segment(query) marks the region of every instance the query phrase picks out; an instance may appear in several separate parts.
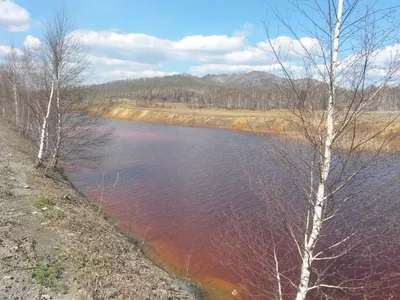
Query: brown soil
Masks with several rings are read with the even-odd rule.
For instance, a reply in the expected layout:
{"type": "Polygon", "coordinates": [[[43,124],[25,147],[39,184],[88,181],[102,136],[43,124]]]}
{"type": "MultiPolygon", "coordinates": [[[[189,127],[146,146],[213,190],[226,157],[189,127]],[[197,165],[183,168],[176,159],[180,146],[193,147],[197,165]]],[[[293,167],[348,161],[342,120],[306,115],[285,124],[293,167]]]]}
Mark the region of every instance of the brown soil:
{"type": "Polygon", "coordinates": [[[4,124],[0,123],[0,300],[51,299],[166,299],[195,299],[192,293],[195,287],[170,275],[155,265],[144,256],[142,249],[119,232],[116,227],[104,218],[90,201],[79,193],[57,172],[44,176],[44,170],[33,169],[35,148],[22,137],[4,124]],[[57,278],[49,278],[51,285],[32,276],[45,262],[57,272],[57,278]],[[40,197],[51,200],[54,205],[49,205],[42,209],[37,209],[33,205],[40,197]]]}

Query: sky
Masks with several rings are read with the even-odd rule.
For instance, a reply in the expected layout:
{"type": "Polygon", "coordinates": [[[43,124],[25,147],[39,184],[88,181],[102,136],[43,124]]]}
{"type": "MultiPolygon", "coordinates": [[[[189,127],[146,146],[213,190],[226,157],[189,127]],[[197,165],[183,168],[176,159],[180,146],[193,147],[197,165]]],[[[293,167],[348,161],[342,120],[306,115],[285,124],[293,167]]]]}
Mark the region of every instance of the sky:
{"type": "MultiPolygon", "coordinates": [[[[5,56],[11,43],[18,48],[25,46],[37,46],[43,35],[44,28],[51,19],[55,10],[65,5],[74,28],[74,35],[80,39],[87,50],[91,65],[91,82],[98,83],[111,80],[129,78],[160,76],[178,73],[187,73],[198,76],[203,76],[207,74],[238,73],[256,70],[276,72],[277,66],[273,56],[266,42],[267,36],[264,24],[268,24],[271,33],[292,59],[297,55],[288,52],[299,48],[298,42],[293,35],[282,27],[273,16],[272,10],[278,10],[288,16],[295,29],[308,25],[309,21],[295,13],[288,0],[168,0],[31,0],[0,0],[0,60],[5,56]]],[[[295,33],[312,49],[318,42],[310,38],[304,33],[300,31],[295,33]]],[[[385,6],[396,5],[398,0],[382,0],[385,6]]],[[[315,17],[310,9],[309,16],[315,17]]]]}

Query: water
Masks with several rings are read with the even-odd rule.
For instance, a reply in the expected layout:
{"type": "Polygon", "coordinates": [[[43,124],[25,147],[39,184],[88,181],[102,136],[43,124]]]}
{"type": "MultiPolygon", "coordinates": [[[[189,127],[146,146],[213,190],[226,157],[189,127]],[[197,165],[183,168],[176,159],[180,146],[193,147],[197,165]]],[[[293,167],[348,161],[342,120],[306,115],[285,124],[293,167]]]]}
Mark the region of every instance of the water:
{"type": "MultiPolygon", "coordinates": [[[[115,137],[108,145],[99,150],[105,156],[96,169],[76,168],[67,173],[69,178],[80,190],[89,195],[95,197],[106,213],[118,221],[127,233],[132,235],[142,242],[150,256],[163,267],[195,283],[206,292],[206,299],[247,299],[234,297],[231,292],[235,289],[239,291],[243,290],[243,275],[247,273],[233,264],[233,269],[222,261],[231,249],[239,249],[228,245],[236,240],[231,238],[235,233],[232,226],[233,212],[239,222],[248,215],[260,221],[258,213],[265,210],[264,201],[260,195],[264,188],[273,189],[273,197],[296,198],[284,169],[275,163],[261,147],[260,136],[220,130],[146,124],[126,121],[106,120],[104,127],[115,127],[115,137]],[[257,174],[262,174],[262,180],[266,185],[260,188],[257,174]]],[[[251,232],[258,226],[252,221],[249,227],[251,232]]],[[[270,236],[266,233],[263,238],[268,240],[270,236]]],[[[239,259],[246,257],[246,253],[242,253],[239,259]]],[[[398,166],[392,166],[393,170],[399,170],[398,166]]],[[[251,257],[246,260],[253,263],[251,257]]]]}

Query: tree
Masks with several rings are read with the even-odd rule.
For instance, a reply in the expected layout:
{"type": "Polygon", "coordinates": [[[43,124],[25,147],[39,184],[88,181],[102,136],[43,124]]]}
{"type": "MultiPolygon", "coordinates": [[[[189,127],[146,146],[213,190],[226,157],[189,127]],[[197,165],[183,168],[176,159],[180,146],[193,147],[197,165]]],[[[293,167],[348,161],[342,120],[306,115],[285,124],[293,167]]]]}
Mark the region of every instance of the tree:
{"type": "MultiPolygon", "coordinates": [[[[265,202],[267,212],[255,217],[257,221],[249,222],[234,214],[233,228],[238,232],[223,245],[234,257],[219,259],[237,271],[246,270],[243,280],[253,291],[252,298],[265,296],[277,299],[339,299],[357,296],[361,299],[377,296],[381,299],[397,291],[400,278],[398,274],[399,263],[396,259],[396,249],[400,247],[398,213],[400,201],[388,186],[386,192],[379,195],[372,190],[361,198],[353,191],[368,190],[368,177],[380,168],[380,163],[391,157],[384,154],[390,141],[399,132],[394,123],[398,115],[391,114],[377,118],[375,129],[368,127],[364,121],[371,116],[367,113],[382,99],[383,93],[400,72],[400,47],[397,41],[398,27],[397,12],[395,8],[383,9],[357,1],[329,0],[323,3],[316,1],[294,2],[294,8],[311,25],[303,30],[308,38],[302,38],[297,30],[302,25],[292,26],[289,19],[277,15],[279,21],[294,39],[294,43],[288,53],[283,47],[283,38],[272,38],[269,29],[266,24],[270,52],[274,57],[286,79],[286,85],[278,86],[280,96],[289,110],[291,126],[297,133],[297,137],[289,136],[283,141],[263,141],[263,148],[274,153],[269,157],[279,157],[279,163],[287,172],[291,185],[285,185],[286,193],[272,194],[266,179],[260,180],[256,168],[250,176],[253,185],[265,202]],[[238,252],[259,261],[260,267],[251,270],[241,262],[238,252]],[[249,274],[254,274],[254,278],[249,281],[249,274]],[[322,100],[325,105],[315,105],[322,100]],[[296,195],[291,197],[289,191],[296,195]]],[[[393,178],[386,178],[381,171],[382,179],[393,184],[393,178]]]]}
{"type": "Polygon", "coordinates": [[[19,127],[20,123],[20,105],[19,101],[18,88],[20,78],[20,63],[18,55],[17,50],[12,44],[6,58],[6,64],[4,73],[7,82],[11,88],[12,100],[14,107],[14,115],[15,119],[14,122],[15,126],[19,127]]]}
{"type": "Polygon", "coordinates": [[[42,164],[45,151],[46,137],[48,134],[48,122],[52,109],[53,96],[55,99],[55,109],[56,121],[52,151],[51,166],[55,168],[59,162],[61,146],[66,137],[64,135],[63,126],[67,125],[71,115],[71,110],[76,103],[81,99],[76,92],[84,79],[88,64],[87,55],[77,39],[73,35],[71,26],[65,8],[55,12],[52,22],[47,25],[43,42],[42,53],[44,68],[43,85],[42,89],[49,91],[46,113],[43,118],[39,152],[37,162],[38,166],[42,164]]]}

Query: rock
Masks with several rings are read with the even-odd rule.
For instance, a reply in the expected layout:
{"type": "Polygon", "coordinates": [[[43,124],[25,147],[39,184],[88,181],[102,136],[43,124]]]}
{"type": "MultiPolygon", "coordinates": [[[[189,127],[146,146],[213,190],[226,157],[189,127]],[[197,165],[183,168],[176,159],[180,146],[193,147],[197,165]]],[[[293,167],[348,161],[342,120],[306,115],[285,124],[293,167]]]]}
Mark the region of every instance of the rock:
{"type": "Polygon", "coordinates": [[[39,298],[44,300],[47,299],[45,300],[51,299],[53,298],[49,295],[47,294],[43,294],[45,295],[41,295],[41,298],[39,298]]]}
{"type": "Polygon", "coordinates": [[[25,189],[29,189],[31,187],[28,185],[24,185],[23,188],[25,189]]]}
{"type": "Polygon", "coordinates": [[[45,207],[42,207],[41,210],[43,211],[45,211],[49,208],[45,207]]]}
{"type": "Polygon", "coordinates": [[[5,280],[11,280],[15,278],[9,275],[6,275],[2,278],[5,280]]]}

